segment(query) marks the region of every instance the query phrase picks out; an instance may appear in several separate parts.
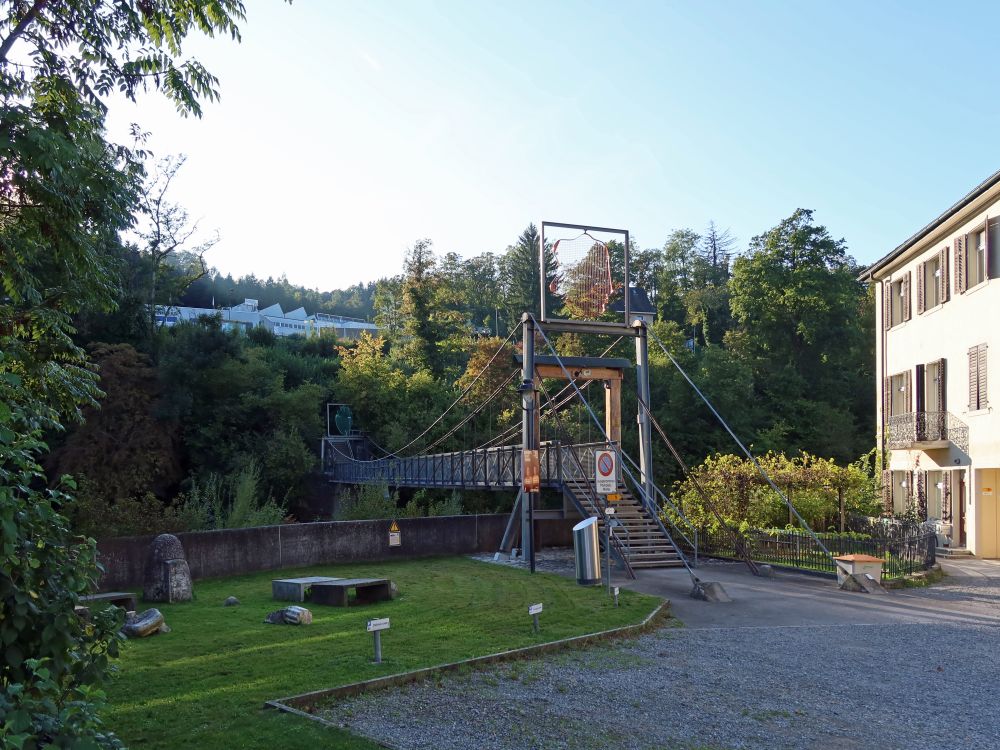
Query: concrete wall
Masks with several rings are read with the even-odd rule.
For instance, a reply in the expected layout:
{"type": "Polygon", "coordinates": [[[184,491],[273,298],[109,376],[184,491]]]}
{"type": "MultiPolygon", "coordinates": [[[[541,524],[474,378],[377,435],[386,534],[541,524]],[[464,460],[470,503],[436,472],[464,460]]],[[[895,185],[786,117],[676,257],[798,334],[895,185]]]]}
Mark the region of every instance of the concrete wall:
{"type": "MultiPolygon", "coordinates": [[[[345,563],[497,551],[508,519],[507,514],[492,514],[427,518],[399,519],[401,547],[388,547],[389,520],[325,522],[186,533],[179,533],[194,579],[230,576],[251,572],[329,563],[345,563]]],[[[100,583],[100,590],[140,588],[151,536],[107,538],[98,543],[99,559],[105,570],[100,583]]],[[[538,546],[568,546],[572,545],[571,520],[545,520],[537,522],[538,546]]]]}

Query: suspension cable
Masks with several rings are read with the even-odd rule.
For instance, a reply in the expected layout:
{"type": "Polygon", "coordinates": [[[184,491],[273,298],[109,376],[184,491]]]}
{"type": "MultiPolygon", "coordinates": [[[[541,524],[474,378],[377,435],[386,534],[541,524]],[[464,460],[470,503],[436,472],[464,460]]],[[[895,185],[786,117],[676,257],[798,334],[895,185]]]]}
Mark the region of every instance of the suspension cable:
{"type": "Polygon", "coordinates": [[[697,394],[747,457],[754,465],[760,474],[782,500],[808,533],[823,551],[833,560],[833,555],[823,543],[786,496],[779,488],[756,458],[737,436],[703,393],[688,375],[659,338],[652,330],[648,330],[649,335],[653,338],[677,370],[697,394]]]}

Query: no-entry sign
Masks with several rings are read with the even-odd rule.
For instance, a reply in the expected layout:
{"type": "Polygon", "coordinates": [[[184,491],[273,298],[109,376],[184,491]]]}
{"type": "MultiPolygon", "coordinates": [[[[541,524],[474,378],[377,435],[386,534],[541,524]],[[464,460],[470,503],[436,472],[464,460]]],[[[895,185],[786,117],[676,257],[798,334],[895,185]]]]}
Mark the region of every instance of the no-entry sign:
{"type": "Polygon", "coordinates": [[[607,450],[599,450],[595,452],[595,489],[598,494],[606,494],[615,493],[617,489],[617,461],[615,452],[607,450]]]}

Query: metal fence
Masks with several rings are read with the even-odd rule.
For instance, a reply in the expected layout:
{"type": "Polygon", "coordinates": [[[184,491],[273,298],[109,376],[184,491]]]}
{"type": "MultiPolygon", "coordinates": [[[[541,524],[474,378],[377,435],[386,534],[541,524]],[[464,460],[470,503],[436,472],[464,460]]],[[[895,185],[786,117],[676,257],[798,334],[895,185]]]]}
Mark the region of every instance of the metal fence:
{"type": "MultiPolygon", "coordinates": [[[[732,559],[742,559],[736,545],[741,543],[754,561],[813,572],[836,574],[836,564],[819,546],[811,536],[793,531],[752,529],[735,535],[724,530],[708,531],[700,533],[699,553],[704,556],[732,559]]],[[[914,533],[878,538],[827,533],[817,534],[823,544],[835,556],[851,554],[866,554],[883,560],[883,579],[887,580],[899,578],[931,567],[935,562],[936,536],[931,532],[922,531],[914,533]]]]}

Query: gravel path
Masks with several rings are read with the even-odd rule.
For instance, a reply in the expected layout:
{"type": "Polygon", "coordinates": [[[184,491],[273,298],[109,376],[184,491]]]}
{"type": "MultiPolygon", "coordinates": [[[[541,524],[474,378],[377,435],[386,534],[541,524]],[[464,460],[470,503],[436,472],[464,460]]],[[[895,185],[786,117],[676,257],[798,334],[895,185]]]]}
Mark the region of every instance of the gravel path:
{"type": "Polygon", "coordinates": [[[328,719],[395,748],[510,750],[531,748],[724,749],[874,748],[916,750],[946,747],[995,748],[1000,736],[1000,718],[995,710],[995,687],[1000,669],[1000,629],[993,626],[877,625],[703,629],[667,628],[628,642],[499,666],[493,669],[354,698],[335,705],[322,714],[328,719]]]}

